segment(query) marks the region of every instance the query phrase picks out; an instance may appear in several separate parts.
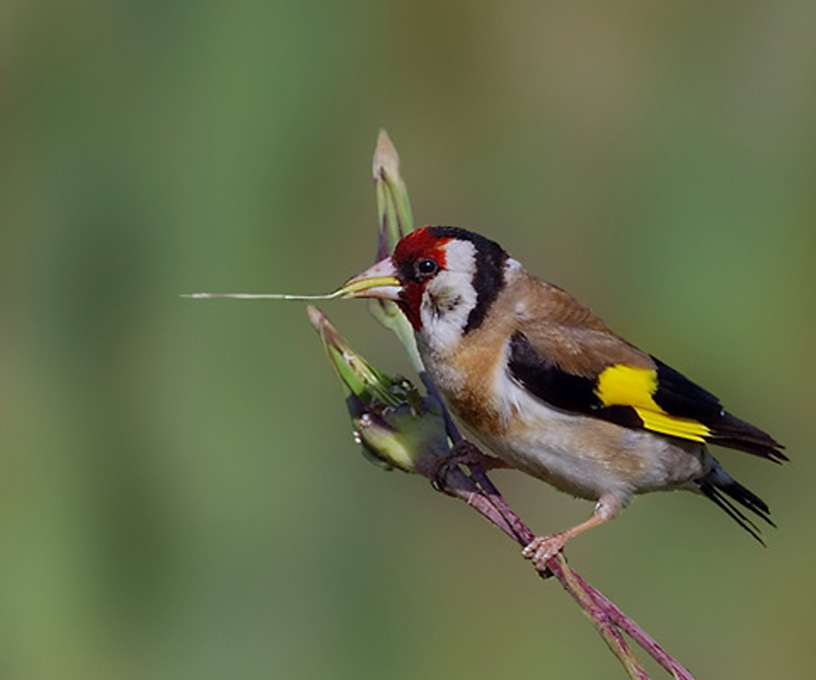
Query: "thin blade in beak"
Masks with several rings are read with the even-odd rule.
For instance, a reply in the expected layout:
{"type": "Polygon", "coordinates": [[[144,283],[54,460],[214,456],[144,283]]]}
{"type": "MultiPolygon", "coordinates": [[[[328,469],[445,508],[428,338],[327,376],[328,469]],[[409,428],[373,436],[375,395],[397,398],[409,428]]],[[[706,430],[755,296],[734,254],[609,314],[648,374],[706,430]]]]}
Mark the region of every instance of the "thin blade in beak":
{"type": "Polygon", "coordinates": [[[354,298],[374,298],[398,301],[402,289],[402,285],[397,277],[397,272],[390,257],[380,261],[367,270],[352,278],[340,289],[341,297],[345,299],[354,298]]]}

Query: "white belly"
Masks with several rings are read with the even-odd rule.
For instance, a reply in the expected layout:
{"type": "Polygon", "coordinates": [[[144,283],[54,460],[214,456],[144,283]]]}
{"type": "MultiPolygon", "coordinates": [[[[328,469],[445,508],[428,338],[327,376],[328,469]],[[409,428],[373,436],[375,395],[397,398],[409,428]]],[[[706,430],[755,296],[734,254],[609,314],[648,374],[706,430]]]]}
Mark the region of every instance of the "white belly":
{"type": "Polygon", "coordinates": [[[701,444],[669,438],[646,431],[627,428],[592,417],[576,415],[554,409],[532,396],[511,380],[506,379],[505,390],[508,400],[506,431],[500,434],[477,433],[497,456],[512,466],[550,483],[561,490],[583,498],[596,500],[605,495],[613,495],[625,504],[633,494],[660,489],[677,488],[702,475],[714,462],[701,444]]]}

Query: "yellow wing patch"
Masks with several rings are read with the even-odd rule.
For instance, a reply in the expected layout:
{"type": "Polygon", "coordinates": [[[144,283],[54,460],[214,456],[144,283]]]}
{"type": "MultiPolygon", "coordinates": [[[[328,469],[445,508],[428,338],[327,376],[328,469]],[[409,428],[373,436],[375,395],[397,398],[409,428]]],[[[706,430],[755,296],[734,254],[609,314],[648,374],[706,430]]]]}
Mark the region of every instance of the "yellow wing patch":
{"type": "Polygon", "coordinates": [[[619,364],[607,367],[598,378],[595,392],[605,406],[619,405],[651,408],[663,412],[652,397],[657,388],[657,371],[619,364]]]}
{"type": "Polygon", "coordinates": [[[710,428],[693,419],[683,418],[670,415],[654,401],[653,396],[657,389],[657,371],[619,364],[608,367],[598,377],[595,393],[605,406],[619,405],[632,407],[641,419],[645,428],[660,433],[700,442],[705,442],[704,437],[710,434],[710,428]]]}

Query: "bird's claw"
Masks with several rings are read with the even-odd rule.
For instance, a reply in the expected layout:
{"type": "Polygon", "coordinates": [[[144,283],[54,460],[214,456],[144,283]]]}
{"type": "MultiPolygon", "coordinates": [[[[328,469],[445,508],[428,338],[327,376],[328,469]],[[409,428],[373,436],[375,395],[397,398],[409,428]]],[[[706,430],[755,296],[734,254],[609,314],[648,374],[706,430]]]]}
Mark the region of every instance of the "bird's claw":
{"type": "Polygon", "coordinates": [[[451,465],[479,465],[486,471],[497,468],[508,467],[505,462],[495,457],[484,453],[475,445],[469,441],[462,439],[453,446],[447,460],[451,465]]]}
{"type": "Polygon", "coordinates": [[[445,479],[448,473],[452,470],[462,465],[478,465],[486,471],[507,466],[499,459],[484,453],[476,446],[467,440],[461,440],[454,445],[448,455],[439,459],[436,469],[432,477],[432,483],[436,489],[446,489],[445,479]]]}
{"type": "Polygon", "coordinates": [[[561,551],[568,540],[568,536],[564,533],[557,533],[550,536],[534,538],[522,551],[523,557],[531,560],[535,568],[539,571],[547,571],[547,562],[561,551]]]}

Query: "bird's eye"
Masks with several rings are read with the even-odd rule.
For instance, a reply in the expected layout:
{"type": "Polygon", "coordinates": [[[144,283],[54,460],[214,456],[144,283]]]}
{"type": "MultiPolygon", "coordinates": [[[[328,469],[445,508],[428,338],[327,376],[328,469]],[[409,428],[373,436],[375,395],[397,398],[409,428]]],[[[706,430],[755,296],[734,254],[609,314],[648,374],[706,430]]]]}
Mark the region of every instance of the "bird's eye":
{"type": "Polygon", "coordinates": [[[436,273],[438,269],[438,265],[435,260],[428,258],[424,258],[417,261],[415,267],[417,274],[422,277],[427,277],[436,273]]]}

